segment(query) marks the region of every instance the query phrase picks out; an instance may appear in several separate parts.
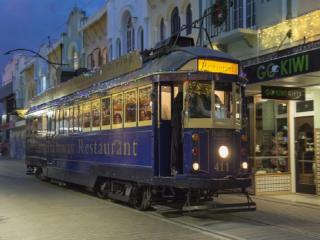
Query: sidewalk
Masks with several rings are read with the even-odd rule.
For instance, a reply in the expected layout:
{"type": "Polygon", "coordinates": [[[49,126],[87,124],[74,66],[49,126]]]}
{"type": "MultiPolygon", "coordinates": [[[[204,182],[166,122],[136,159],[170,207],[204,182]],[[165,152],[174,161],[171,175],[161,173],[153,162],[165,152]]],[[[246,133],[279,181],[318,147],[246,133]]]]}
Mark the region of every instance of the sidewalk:
{"type": "Polygon", "coordinates": [[[320,196],[318,195],[305,194],[295,193],[290,193],[292,194],[288,194],[268,195],[262,195],[254,196],[255,199],[278,202],[284,204],[299,205],[307,207],[311,207],[320,208],[320,196]]]}

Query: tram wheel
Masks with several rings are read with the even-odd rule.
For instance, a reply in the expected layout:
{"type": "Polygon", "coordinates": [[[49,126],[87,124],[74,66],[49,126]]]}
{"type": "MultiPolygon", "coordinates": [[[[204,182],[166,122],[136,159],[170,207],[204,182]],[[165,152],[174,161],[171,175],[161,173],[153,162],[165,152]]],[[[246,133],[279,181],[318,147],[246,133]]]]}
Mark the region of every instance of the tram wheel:
{"type": "Polygon", "coordinates": [[[102,180],[97,184],[96,188],[96,192],[95,190],[97,196],[102,199],[106,199],[108,196],[109,191],[110,193],[110,181],[106,180],[102,180]]]}
{"type": "Polygon", "coordinates": [[[151,191],[150,187],[144,187],[134,186],[132,190],[131,199],[131,203],[133,207],[139,210],[144,211],[148,210],[151,206],[151,191]]]}
{"type": "Polygon", "coordinates": [[[48,181],[49,179],[48,177],[44,176],[43,171],[44,170],[40,167],[37,167],[35,172],[35,176],[42,181],[48,181]]]}

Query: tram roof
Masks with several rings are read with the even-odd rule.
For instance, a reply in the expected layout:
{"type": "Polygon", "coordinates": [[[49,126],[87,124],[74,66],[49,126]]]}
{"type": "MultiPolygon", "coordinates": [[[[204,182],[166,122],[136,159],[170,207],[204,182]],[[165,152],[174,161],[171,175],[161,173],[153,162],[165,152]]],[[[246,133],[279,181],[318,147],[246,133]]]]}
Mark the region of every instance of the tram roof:
{"type": "MultiPolygon", "coordinates": [[[[85,79],[79,79],[78,85],[76,81],[72,82],[72,81],[77,79],[72,79],[67,82],[63,83],[32,100],[32,105],[29,110],[29,113],[51,106],[60,106],[68,102],[78,100],[86,96],[96,93],[105,91],[114,87],[122,85],[135,79],[138,79],[155,74],[167,73],[177,71],[187,63],[192,60],[197,59],[206,59],[239,63],[239,61],[227,54],[222,52],[206,48],[196,47],[181,47],[170,49],[167,53],[153,59],[144,63],[141,67],[134,71],[116,77],[98,80],[94,79],[90,85],[84,88],[81,88],[85,79]],[[62,90],[66,94],[61,94],[62,90]]],[[[90,78],[88,82],[90,84],[90,78]]]]}

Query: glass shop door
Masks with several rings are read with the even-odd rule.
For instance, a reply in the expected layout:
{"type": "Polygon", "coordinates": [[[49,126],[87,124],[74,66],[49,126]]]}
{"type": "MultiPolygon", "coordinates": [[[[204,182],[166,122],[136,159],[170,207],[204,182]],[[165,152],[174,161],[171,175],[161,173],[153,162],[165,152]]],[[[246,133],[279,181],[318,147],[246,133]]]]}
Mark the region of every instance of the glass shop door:
{"type": "Polygon", "coordinates": [[[296,170],[296,191],[301,193],[316,194],[315,181],[315,165],[314,142],[314,116],[307,116],[303,117],[295,117],[295,148],[296,170]]]}

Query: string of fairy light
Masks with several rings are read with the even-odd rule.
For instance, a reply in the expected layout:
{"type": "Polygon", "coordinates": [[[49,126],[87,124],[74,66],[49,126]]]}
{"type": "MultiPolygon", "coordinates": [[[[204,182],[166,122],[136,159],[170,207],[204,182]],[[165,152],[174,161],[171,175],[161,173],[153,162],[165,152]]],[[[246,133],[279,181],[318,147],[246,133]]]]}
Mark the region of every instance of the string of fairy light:
{"type": "Polygon", "coordinates": [[[319,22],[320,16],[320,9],[315,11],[311,12],[295,18],[286,20],[270,27],[264,28],[265,29],[260,29],[258,34],[260,45],[260,49],[266,49],[275,48],[279,46],[283,40],[287,32],[290,30],[292,31],[292,36],[286,40],[286,43],[291,43],[305,40],[307,41],[316,40],[315,37],[320,34],[320,20],[319,22]]]}

